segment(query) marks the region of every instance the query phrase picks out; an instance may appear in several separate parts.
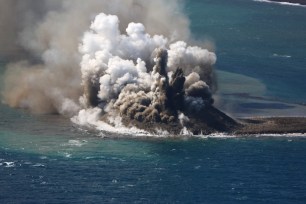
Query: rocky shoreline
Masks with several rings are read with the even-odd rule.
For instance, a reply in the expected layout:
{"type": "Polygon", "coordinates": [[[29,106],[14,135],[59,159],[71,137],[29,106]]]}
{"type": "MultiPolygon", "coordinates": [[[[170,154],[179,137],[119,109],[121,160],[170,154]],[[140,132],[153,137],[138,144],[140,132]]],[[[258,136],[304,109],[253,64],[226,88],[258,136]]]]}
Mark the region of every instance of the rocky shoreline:
{"type": "Polygon", "coordinates": [[[122,122],[128,127],[136,127],[147,131],[154,134],[158,134],[158,131],[166,131],[170,135],[179,135],[183,134],[198,135],[207,135],[217,133],[233,134],[238,136],[264,134],[282,134],[299,133],[303,134],[306,133],[306,117],[266,117],[262,118],[258,117],[254,118],[243,118],[233,119],[212,106],[203,111],[188,117],[188,120],[184,124],[180,121],[170,123],[154,122],[141,122],[124,118],[122,122]]]}
{"type": "Polygon", "coordinates": [[[305,134],[306,132],[306,118],[298,117],[272,117],[268,118],[256,118],[240,119],[239,121],[242,125],[241,127],[236,129],[234,133],[238,135],[259,134],[285,134],[298,133],[305,134]]]}

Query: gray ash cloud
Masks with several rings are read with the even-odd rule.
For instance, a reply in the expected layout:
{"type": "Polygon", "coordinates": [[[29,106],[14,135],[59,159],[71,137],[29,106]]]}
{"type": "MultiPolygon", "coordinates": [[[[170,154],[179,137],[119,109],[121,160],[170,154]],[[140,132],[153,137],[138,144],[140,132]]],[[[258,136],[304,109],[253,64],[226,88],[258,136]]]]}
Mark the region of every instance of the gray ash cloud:
{"type": "MultiPolygon", "coordinates": [[[[167,123],[176,122],[179,118],[179,113],[184,113],[189,114],[195,111],[200,111],[206,107],[212,105],[213,100],[211,92],[208,85],[198,77],[192,82],[190,78],[187,84],[185,75],[184,77],[184,72],[182,68],[177,68],[169,80],[167,69],[168,51],[162,49],[157,52],[156,64],[153,70],[154,73],[160,76],[156,78],[157,86],[153,94],[146,93],[143,91],[131,93],[129,92],[127,97],[116,102],[115,106],[119,109],[121,114],[127,116],[132,119],[142,122],[142,121],[151,122],[149,121],[167,123]],[[148,97],[151,95],[156,96],[152,98],[148,97]]],[[[191,74],[195,76],[195,73],[191,74]]]]}

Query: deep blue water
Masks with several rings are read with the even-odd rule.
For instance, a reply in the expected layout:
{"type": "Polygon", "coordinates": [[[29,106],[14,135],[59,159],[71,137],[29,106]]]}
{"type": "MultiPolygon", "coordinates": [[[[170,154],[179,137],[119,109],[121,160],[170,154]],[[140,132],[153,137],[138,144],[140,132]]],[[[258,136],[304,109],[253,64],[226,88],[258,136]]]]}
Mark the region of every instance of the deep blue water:
{"type": "MultiPolygon", "coordinates": [[[[81,130],[66,119],[56,115],[32,115],[25,111],[11,109],[0,103],[0,203],[278,203],[306,203],[306,138],[295,135],[287,135],[271,137],[257,136],[250,137],[158,139],[140,138],[103,138],[100,132],[81,130]]],[[[298,106],[294,103],[305,103],[306,99],[304,79],[306,75],[306,8],[255,2],[248,0],[186,0],[185,10],[191,20],[191,30],[196,39],[208,39],[214,42],[218,58],[217,67],[220,80],[219,98],[227,101],[226,107],[241,115],[280,114],[306,114],[304,106],[298,106]]],[[[0,71],[0,80],[3,70],[3,65],[0,71]]]]}
{"type": "Polygon", "coordinates": [[[219,139],[166,140],[103,140],[88,137],[81,147],[73,146],[74,142],[70,141],[71,146],[55,146],[51,152],[26,152],[22,150],[8,149],[1,142],[0,149],[0,157],[2,161],[0,182],[1,186],[1,203],[45,203],[279,203],[305,203],[306,197],[305,193],[306,179],[305,149],[306,139],[270,138],[219,139]],[[12,167],[5,166],[4,162],[14,162],[12,167]]]}

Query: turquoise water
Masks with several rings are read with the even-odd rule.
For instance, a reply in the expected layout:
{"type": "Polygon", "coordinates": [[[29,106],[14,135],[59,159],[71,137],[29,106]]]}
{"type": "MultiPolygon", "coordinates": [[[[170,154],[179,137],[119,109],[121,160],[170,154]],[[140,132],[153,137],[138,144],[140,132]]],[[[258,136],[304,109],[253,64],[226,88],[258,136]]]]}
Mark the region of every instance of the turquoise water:
{"type": "MultiPolygon", "coordinates": [[[[0,203],[306,203],[306,177],[306,138],[297,135],[237,137],[161,139],[145,138],[130,138],[124,139],[118,135],[110,135],[99,132],[83,130],[71,123],[69,119],[54,115],[33,115],[25,111],[11,109],[0,103],[0,203]]],[[[219,91],[215,97],[218,105],[223,109],[239,116],[264,115],[295,115],[306,116],[305,106],[299,104],[306,103],[304,76],[306,76],[306,23],[306,8],[254,2],[249,0],[187,0],[185,10],[191,20],[191,29],[196,39],[209,39],[214,42],[218,58],[217,67],[219,79],[219,91]]],[[[1,76],[4,70],[2,65],[0,71],[1,76]]]]}

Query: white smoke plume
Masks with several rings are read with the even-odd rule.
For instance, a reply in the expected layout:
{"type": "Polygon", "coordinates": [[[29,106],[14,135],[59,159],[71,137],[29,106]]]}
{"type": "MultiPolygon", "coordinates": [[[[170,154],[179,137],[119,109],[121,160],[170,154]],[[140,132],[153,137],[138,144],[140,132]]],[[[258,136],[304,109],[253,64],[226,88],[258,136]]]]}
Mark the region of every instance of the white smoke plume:
{"type": "Polygon", "coordinates": [[[211,96],[214,84],[213,72],[212,67],[216,60],[215,54],[197,46],[187,46],[190,36],[188,19],[182,12],[182,6],[179,0],[158,0],[154,1],[138,0],[89,0],[85,2],[80,0],[43,0],[38,2],[33,0],[1,0],[0,5],[1,11],[1,27],[8,31],[0,38],[0,45],[12,48],[0,51],[13,59],[24,59],[19,61],[8,63],[3,96],[4,101],[12,107],[25,108],[38,113],[59,113],[64,115],[73,116],[73,121],[81,124],[90,123],[97,126],[97,120],[103,120],[117,127],[121,122],[114,123],[121,116],[138,121],[172,122],[179,119],[179,112],[193,112],[213,103],[211,96]],[[10,20],[9,16],[11,13],[15,14],[10,20]]]}
{"type": "Polygon", "coordinates": [[[144,121],[149,122],[151,121],[169,123],[180,119],[178,115],[178,111],[186,111],[188,112],[197,111],[206,106],[212,104],[211,90],[208,84],[203,80],[211,78],[212,70],[212,66],[216,60],[215,54],[199,47],[188,46],[184,41],[177,41],[172,44],[170,39],[162,35],[151,35],[147,33],[143,24],[133,22],[127,25],[126,32],[121,32],[119,28],[119,17],[112,15],[107,15],[102,13],[96,16],[90,27],[90,31],[85,32],[82,43],[80,47],[80,51],[83,55],[81,67],[84,90],[84,94],[81,101],[84,108],[100,107],[103,111],[102,115],[107,115],[115,113],[140,122],[144,121]],[[208,76],[200,76],[208,72],[208,76]],[[188,74],[187,78],[183,74],[188,74]]]}
{"type": "Polygon", "coordinates": [[[177,0],[164,1],[162,0],[153,1],[139,0],[88,0],[85,2],[81,0],[0,0],[0,25],[1,29],[0,38],[0,48],[1,56],[5,56],[10,59],[24,59],[24,61],[15,63],[8,65],[8,70],[5,83],[3,98],[10,106],[15,107],[27,108],[34,112],[45,113],[55,112],[60,113],[70,112],[66,110],[67,100],[76,109],[78,102],[79,96],[82,95],[80,61],[82,57],[78,50],[79,45],[84,33],[88,28],[96,15],[102,12],[115,15],[120,19],[120,32],[124,30],[130,22],[139,22],[147,26],[147,32],[153,34],[157,33],[168,37],[173,41],[179,39],[188,39],[189,35],[188,24],[188,19],[182,14],[180,5],[177,0]]]}

